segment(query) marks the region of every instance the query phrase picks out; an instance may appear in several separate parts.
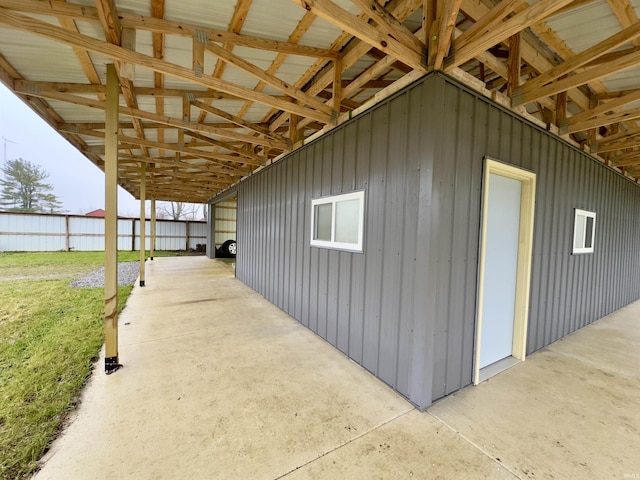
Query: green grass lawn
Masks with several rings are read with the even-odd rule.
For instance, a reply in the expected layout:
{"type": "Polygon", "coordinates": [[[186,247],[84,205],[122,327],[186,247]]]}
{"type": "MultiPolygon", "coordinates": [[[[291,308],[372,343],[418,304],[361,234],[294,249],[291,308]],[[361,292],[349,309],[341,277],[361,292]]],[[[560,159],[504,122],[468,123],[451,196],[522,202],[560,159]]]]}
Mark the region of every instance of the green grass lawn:
{"type": "MultiPolygon", "coordinates": [[[[82,387],[88,378],[103,342],[104,297],[102,288],[92,289],[74,289],[69,287],[70,280],[102,266],[103,252],[11,253],[1,252],[0,257],[0,479],[26,479],[37,467],[37,462],[59,430],[66,415],[75,406],[82,387]]],[[[139,252],[120,252],[118,261],[135,261],[139,259],[139,252]]],[[[123,307],[133,287],[119,287],[119,305],[123,307]]],[[[166,256],[167,252],[159,252],[159,256],[166,256]]]]}

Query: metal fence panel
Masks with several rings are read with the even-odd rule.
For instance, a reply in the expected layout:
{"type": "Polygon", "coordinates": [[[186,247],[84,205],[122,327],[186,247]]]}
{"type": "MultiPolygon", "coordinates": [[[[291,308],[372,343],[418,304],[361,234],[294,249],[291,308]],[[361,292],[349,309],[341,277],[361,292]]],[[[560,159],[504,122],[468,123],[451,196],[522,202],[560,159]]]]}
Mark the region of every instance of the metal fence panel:
{"type": "MultiPolygon", "coordinates": [[[[104,251],[104,218],[72,215],[0,212],[0,251],[104,251]]],[[[207,223],[198,221],[181,221],[157,220],[156,250],[175,250],[196,249],[198,244],[206,244],[207,223]]],[[[131,218],[118,218],[118,250],[129,251],[139,249],[139,219],[131,218]]],[[[150,220],[146,224],[146,249],[150,248],[150,220]]]]}

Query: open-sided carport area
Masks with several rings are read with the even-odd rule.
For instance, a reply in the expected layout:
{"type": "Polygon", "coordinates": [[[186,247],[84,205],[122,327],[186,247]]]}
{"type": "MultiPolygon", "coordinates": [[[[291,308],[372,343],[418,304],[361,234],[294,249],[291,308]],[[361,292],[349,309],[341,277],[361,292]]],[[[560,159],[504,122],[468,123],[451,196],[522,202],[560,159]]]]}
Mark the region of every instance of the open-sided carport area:
{"type": "Polygon", "coordinates": [[[316,335],[234,278],[231,264],[201,257],[157,258],[148,269],[148,286],[135,288],[121,317],[121,353],[127,357],[126,366],[110,377],[96,369],[69,426],[44,458],[44,466],[35,479],[128,478],[303,479],[380,479],[413,478],[511,479],[546,478],[616,479],[635,478],[640,472],[640,459],[637,448],[640,421],[640,335],[628,332],[640,313],[640,304],[635,304],[535,354],[521,364],[477,387],[469,387],[422,412],[316,335]]]}
{"type": "Polygon", "coordinates": [[[115,412],[94,431],[104,454],[96,458],[108,468],[122,468],[111,451],[135,455],[137,472],[175,463],[189,469],[213,462],[192,441],[230,461],[224,473],[250,467],[277,450],[288,460],[269,474],[275,478],[309,462],[306,472],[344,468],[385,465],[384,459],[416,453],[416,469],[478,466],[488,478],[510,470],[517,475],[576,476],[639,475],[631,445],[637,445],[637,315],[588,326],[640,299],[640,4],[633,0],[285,0],[0,0],[0,79],[106,173],[105,369],[111,376],[95,376],[90,390],[99,412],[115,412]],[[215,242],[237,240],[237,279],[216,280],[214,259],[148,262],[141,251],[141,278],[124,323],[118,320],[115,295],[117,183],[145,203],[166,200],[212,204],[207,252],[213,257],[215,242]],[[155,453],[139,447],[152,438],[166,438],[155,453]],[[403,397],[392,393],[345,358],[349,357],[403,397]],[[362,461],[338,462],[338,455],[350,450],[362,461]],[[300,326],[260,300],[258,294],[297,320],[300,326]],[[232,198],[235,223],[220,212],[232,198]],[[423,416],[401,398],[424,410],[444,398],[423,416]],[[135,303],[157,296],[143,311],[135,303]],[[585,333],[554,344],[586,326],[585,333]]]}

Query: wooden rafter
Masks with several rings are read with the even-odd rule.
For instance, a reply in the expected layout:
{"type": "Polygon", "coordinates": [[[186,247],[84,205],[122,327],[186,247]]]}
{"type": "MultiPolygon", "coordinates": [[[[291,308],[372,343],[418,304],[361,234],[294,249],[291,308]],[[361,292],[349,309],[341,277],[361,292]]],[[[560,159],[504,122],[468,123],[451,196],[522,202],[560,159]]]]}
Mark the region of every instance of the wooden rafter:
{"type": "MultiPolygon", "coordinates": [[[[308,30],[316,19],[316,16],[308,11],[299,22],[294,30],[287,40],[292,43],[297,43],[308,30]]],[[[279,53],[266,71],[268,73],[273,75],[278,71],[288,57],[288,55],[283,53],[279,53]]],[[[252,102],[246,102],[240,110],[239,116],[243,115],[248,111],[252,104],[252,102]]],[[[296,143],[298,137],[297,133],[293,132],[289,128],[289,138],[292,143],[296,143]]],[[[259,82],[254,89],[257,91],[262,91],[267,85],[263,82],[259,82]]],[[[270,112],[266,117],[267,120],[271,118],[274,112],[270,112]]],[[[276,130],[278,126],[270,127],[271,130],[276,130]]],[[[289,114],[289,118],[299,116],[289,114]]],[[[300,82],[295,87],[301,87],[300,82]]]]}
{"type": "Polygon", "coordinates": [[[390,37],[395,39],[407,46],[422,56],[425,54],[425,44],[409,30],[390,13],[376,0],[353,0],[363,11],[364,13],[377,23],[379,29],[385,33],[390,37]]]}
{"type": "Polygon", "coordinates": [[[290,0],[306,9],[297,24],[281,30],[279,25],[269,32],[250,30],[252,9],[265,0],[236,0],[224,25],[204,18],[176,21],[165,9],[173,0],[148,0],[150,10],[124,9],[118,0],[96,0],[92,6],[59,0],[0,0],[0,24],[70,46],[87,81],[82,83],[61,82],[62,78],[26,75],[50,81],[28,81],[0,54],[0,78],[95,163],[103,167],[104,149],[99,143],[104,135],[104,121],[68,122],[56,113],[62,102],[98,110],[106,92],[94,63],[106,57],[115,64],[121,86],[121,120],[119,124],[120,182],[135,195],[140,186],[140,163],[146,163],[147,194],[160,198],[205,199],[281,154],[301,145],[305,136],[337,120],[339,113],[355,109],[378,98],[377,90],[391,91],[430,69],[443,69],[475,88],[490,90],[505,105],[503,94],[512,99],[517,112],[531,112],[547,124],[596,151],[604,162],[628,175],[640,176],[640,109],[634,107],[640,99],[640,87],[611,92],[600,79],[640,64],[640,20],[629,0],[604,0],[620,25],[620,32],[576,54],[544,20],[553,13],[569,14],[590,0],[542,0],[532,3],[521,0],[348,0],[290,0]],[[321,26],[318,16],[343,30],[323,46],[308,41],[321,26]],[[152,70],[152,83],[142,83],[133,78],[133,67],[152,70]],[[312,58],[309,67],[292,75],[296,57],[312,58]],[[176,48],[178,38],[188,51],[176,48]],[[264,52],[276,51],[275,59],[264,52]]]}
{"type": "Polygon", "coordinates": [[[412,67],[418,70],[426,71],[425,59],[423,54],[414,50],[411,46],[386,34],[385,29],[377,28],[354,15],[329,0],[292,0],[293,2],[362,40],[371,46],[379,49],[412,67]]]}
{"type": "MultiPolygon", "coordinates": [[[[544,55],[538,49],[527,36],[523,36],[521,43],[521,52],[522,60],[537,72],[542,73],[554,67],[554,63],[544,55]]],[[[464,0],[462,8],[466,16],[477,21],[489,13],[490,9],[481,2],[474,0],[464,0]]],[[[588,108],[589,100],[585,94],[577,88],[573,88],[568,91],[569,99],[578,106],[584,109],[588,108]]],[[[539,28],[535,24],[530,27],[540,36],[551,37],[545,29],[539,28]]],[[[488,60],[496,59],[491,57],[489,52],[483,52],[476,57],[484,63],[488,60]]],[[[502,70],[506,73],[506,68],[500,66],[497,61],[493,63],[498,67],[493,69],[498,73],[502,70]]],[[[506,80],[508,75],[500,75],[506,80]]],[[[524,6],[522,10],[516,8],[517,11],[524,11],[524,6]]],[[[555,42],[554,47],[559,46],[555,42]]],[[[574,6],[575,2],[569,5],[574,6]]]]}
{"type": "Polygon", "coordinates": [[[118,46],[104,42],[82,35],[67,31],[61,28],[27,17],[0,9],[0,23],[73,46],[79,46],[114,59],[136,64],[152,70],[161,73],[202,85],[215,90],[220,90],[236,96],[241,99],[248,99],[286,111],[314,118],[324,123],[330,123],[331,119],[330,115],[267,95],[221,80],[205,76],[198,76],[191,70],[169,62],[156,59],[140,53],[130,51],[118,46]]]}
{"type": "MultiPolygon", "coordinates": [[[[147,120],[190,131],[199,132],[236,140],[274,148],[278,148],[283,150],[287,148],[287,143],[282,141],[269,139],[261,137],[255,137],[241,133],[236,132],[230,129],[221,129],[205,124],[165,116],[161,116],[154,113],[128,107],[120,107],[120,114],[142,120],[147,120]]],[[[41,97],[102,110],[105,108],[103,102],[93,100],[83,97],[70,94],[54,93],[41,93],[41,97]]]]}
{"type": "Polygon", "coordinates": [[[247,61],[220,47],[214,44],[208,44],[205,48],[211,53],[215,55],[221,60],[228,63],[241,70],[253,76],[259,80],[279,90],[304,105],[308,105],[319,111],[331,115],[331,108],[299,89],[286,83],[275,76],[266,72],[247,61]]]}
{"type": "Polygon", "coordinates": [[[525,29],[529,26],[542,20],[551,15],[556,11],[572,2],[574,0],[541,0],[523,11],[500,23],[492,29],[491,34],[478,37],[470,40],[466,38],[464,34],[457,38],[454,43],[454,54],[446,63],[446,70],[450,70],[460,65],[473,58],[479,53],[486,50],[525,29]]]}
{"type": "MultiPolygon", "coordinates": [[[[600,123],[597,126],[613,123],[609,115],[603,117],[603,115],[613,111],[622,106],[640,100],[640,91],[636,91],[602,104],[590,110],[585,111],[573,116],[563,124],[562,133],[571,133],[585,129],[580,124],[601,117],[603,122],[601,124],[598,119],[594,122],[600,123]]],[[[624,115],[625,111],[620,113],[624,115]]]]}
{"type": "MultiPolygon", "coordinates": [[[[323,90],[335,80],[335,66],[329,63],[321,65],[313,65],[306,74],[302,76],[296,86],[300,86],[310,79],[314,78],[313,82],[304,90],[313,95],[316,95],[323,90]]],[[[342,54],[342,69],[346,70],[356,63],[361,57],[371,50],[371,45],[358,39],[353,39],[344,48],[342,54]]],[[[398,21],[403,22],[422,4],[422,0],[398,0],[387,5],[387,9],[398,21]]],[[[272,129],[278,128],[286,119],[285,115],[281,115],[272,121],[272,129]]],[[[303,128],[311,123],[311,119],[304,119],[298,123],[298,128],[303,128]]],[[[346,41],[342,36],[334,42],[334,48],[346,41]]],[[[268,118],[274,113],[271,112],[268,118]]]]}
{"type": "Polygon", "coordinates": [[[535,78],[530,80],[514,93],[514,105],[519,105],[533,101],[601,78],[637,64],[640,60],[640,52],[634,52],[626,56],[605,62],[588,70],[572,76],[559,79],[574,71],[604,54],[640,36],[640,22],[626,29],[599,43],[535,78]]]}
{"type": "MultiPolygon", "coordinates": [[[[72,4],[61,0],[0,0],[0,6],[13,11],[37,14],[47,13],[63,18],[93,22],[102,22],[102,15],[107,23],[108,37],[112,43],[120,44],[119,37],[116,31],[121,32],[123,28],[131,28],[159,34],[176,35],[194,38],[205,34],[210,41],[232,46],[243,46],[257,49],[297,55],[331,59],[337,57],[337,52],[326,49],[275,40],[268,38],[241,34],[233,30],[227,31],[184,22],[172,22],[157,14],[164,9],[152,5],[152,17],[136,15],[125,12],[118,12],[116,22],[106,18],[105,8],[114,8],[113,1],[99,0],[102,10],[88,6],[72,4]]],[[[240,4],[240,17],[246,17],[251,1],[243,0],[240,4]]]]}
{"type": "Polygon", "coordinates": [[[229,114],[226,112],[200,101],[194,100],[189,103],[195,107],[214,115],[227,120],[238,126],[246,128],[253,131],[258,134],[286,143],[287,139],[279,134],[268,129],[267,127],[247,121],[237,116],[229,114]]]}
{"type": "MultiPolygon", "coordinates": [[[[96,0],[96,4],[99,18],[106,38],[109,43],[131,50],[135,48],[135,32],[130,30],[122,28],[114,0],[96,0]]],[[[129,63],[116,60],[114,64],[116,72],[119,78],[120,87],[128,107],[138,109],[137,99],[133,90],[133,66],[129,63]]],[[[135,118],[133,122],[137,134],[140,138],[144,138],[145,134],[139,119],[135,118]]],[[[77,50],[81,47],[76,45],[73,47],[77,50]]],[[[76,28],[75,33],[80,34],[76,28]]]]}

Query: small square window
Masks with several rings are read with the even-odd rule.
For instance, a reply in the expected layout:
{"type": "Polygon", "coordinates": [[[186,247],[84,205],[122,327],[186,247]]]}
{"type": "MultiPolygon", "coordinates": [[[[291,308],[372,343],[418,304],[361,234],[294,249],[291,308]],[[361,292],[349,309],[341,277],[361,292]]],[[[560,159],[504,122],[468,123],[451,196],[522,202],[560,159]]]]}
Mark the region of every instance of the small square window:
{"type": "Polygon", "coordinates": [[[572,254],[591,253],[594,251],[595,227],[596,214],[597,213],[579,209],[575,209],[573,247],[572,254]]]}
{"type": "Polygon", "coordinates": [[[341,195],[312,199],[312,219],[311,246],[362,252],[363,246],[364,191],[359,191],[341,195]]]}

